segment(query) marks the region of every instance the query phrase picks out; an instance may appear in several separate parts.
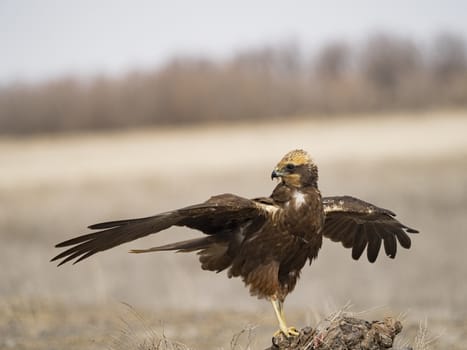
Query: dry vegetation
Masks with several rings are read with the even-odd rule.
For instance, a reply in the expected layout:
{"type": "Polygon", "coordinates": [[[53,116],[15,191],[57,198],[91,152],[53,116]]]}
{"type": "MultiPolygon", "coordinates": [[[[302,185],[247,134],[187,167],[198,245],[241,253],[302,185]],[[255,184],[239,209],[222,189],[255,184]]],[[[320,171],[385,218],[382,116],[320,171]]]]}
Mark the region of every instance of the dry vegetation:
{"type": "Polygon", "coordinates": [[[225,61],[215,62],[205,58],[178,58],[153,71],[136,71],[122,78],[99,77],[84,81],[71,77],[32,86],[19,83],[0,90],[0,134],[15,134],[134,127],[152,125],[259,119],[272,119],[295,115],[325,115],[402,110],[426,110],[432,108],[467,107],[467,64],[466,45],[462,37],[454,34],[441,34],[429,44],[417,43],[409,39],[380,33],[359,44],[336,41],[311,54],[292,43],[255,49],[246,50],[225,61]]]}

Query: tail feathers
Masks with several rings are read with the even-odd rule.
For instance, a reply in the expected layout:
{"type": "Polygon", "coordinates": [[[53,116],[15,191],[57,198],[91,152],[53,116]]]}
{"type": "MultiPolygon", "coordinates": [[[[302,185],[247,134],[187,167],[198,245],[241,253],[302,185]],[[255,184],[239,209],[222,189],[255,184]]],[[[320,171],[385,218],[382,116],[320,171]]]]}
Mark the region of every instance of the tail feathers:
{"type": "Polygon", "coordinates": [[[131,250],[130,253],[141,253],[165,251],[190,252],[198,251],[199,259],[201,263],[202,269],[219,272],[229,267],[232,262],[232,258],[228,253],[228,242],[225,242],[217,240],[211,236],[209,237],[205,237],[183,241],[147,249],[143,249],[131,250]]]}
{"type": "Polygon", "coordinates": [[[147,249],[138,249],[130,250],[130,253],[142,253],[164,251],[171,251],[175,250],[178,252],[191,252],[207,248],[212,244],[212,237],[204,237],[200,238],[182,241],[169,244],[161,246],[154,247],[147,249]]]}

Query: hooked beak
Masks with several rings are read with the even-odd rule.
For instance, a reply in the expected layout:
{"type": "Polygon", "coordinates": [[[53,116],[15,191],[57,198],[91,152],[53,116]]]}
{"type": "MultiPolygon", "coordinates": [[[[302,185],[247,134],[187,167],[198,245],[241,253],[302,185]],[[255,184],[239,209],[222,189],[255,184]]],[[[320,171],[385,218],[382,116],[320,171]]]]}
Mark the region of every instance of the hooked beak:
{"type": "Polygon", "coordinates": [[[271,174],[271,180],[275,179],[273,178],[278,178],[284,175],[284,174],[277,169],[274,169],[271,174]]]}

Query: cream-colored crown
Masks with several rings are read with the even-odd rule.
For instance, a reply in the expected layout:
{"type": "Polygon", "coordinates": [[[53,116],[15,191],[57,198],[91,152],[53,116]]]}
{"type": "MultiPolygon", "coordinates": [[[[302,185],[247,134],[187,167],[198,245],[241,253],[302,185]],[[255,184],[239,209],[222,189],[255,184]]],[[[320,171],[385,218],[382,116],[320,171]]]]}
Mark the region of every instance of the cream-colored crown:
{"type": "Polygon", "coordinates": [[[306,151],[298,149],[299,150],[294,150],[287,153],[278,164],[280,166],[285,166],[285,165],[290,163],[296,165],[294,166],[298,166],[312,163],[312,159],[306,151]]]}

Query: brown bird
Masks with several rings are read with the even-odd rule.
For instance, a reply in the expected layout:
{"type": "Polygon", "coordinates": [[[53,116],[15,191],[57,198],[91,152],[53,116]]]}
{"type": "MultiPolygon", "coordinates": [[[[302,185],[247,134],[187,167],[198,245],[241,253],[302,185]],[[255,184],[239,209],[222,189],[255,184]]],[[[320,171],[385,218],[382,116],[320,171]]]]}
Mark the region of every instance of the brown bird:
{"type": "Polygon", "coordinates": [[[317,256],[322,244],[323,236],[342,243],[345,248],[352,248],[352,258],[359,259],[366,247],[368,260],[373,263],[378,255],[382,241],[387,256],[394,259],[397,249],[397,240],[403,248],[410,248],[411,241],[407,233],[419,232],[397,221],[393,212],[349,196],[331,197],[322,197],[318,187],[318,168],[304,150],[295,150],[286,154],[273,170],[271,177],[281,179],[270,196],[252,199],[247,199],[231,194],[225,194],[214,196],[202,203],[144,218],[113,221],[95,224],[88,227],[98,232],[89,233],[60,243],[55,247],[71,247],[51,260],[61,260],[59,266],[76,258],[74,264],[97,253],[174,226],[185,226],[205,233],[202,237],[151,248],[130,251],[134,253],[165,251],[190,252],[197,251],[202,269],[219,272],[227,269],[228,277],[240,277],[249,288],[252,295],[271,300],[281,330],[287,336],[298,335],[297,329],[287,327],[284,316],[283,305],[285,298],[295,287],[301,271],[307,260],[311,263],[317,256]]]}

